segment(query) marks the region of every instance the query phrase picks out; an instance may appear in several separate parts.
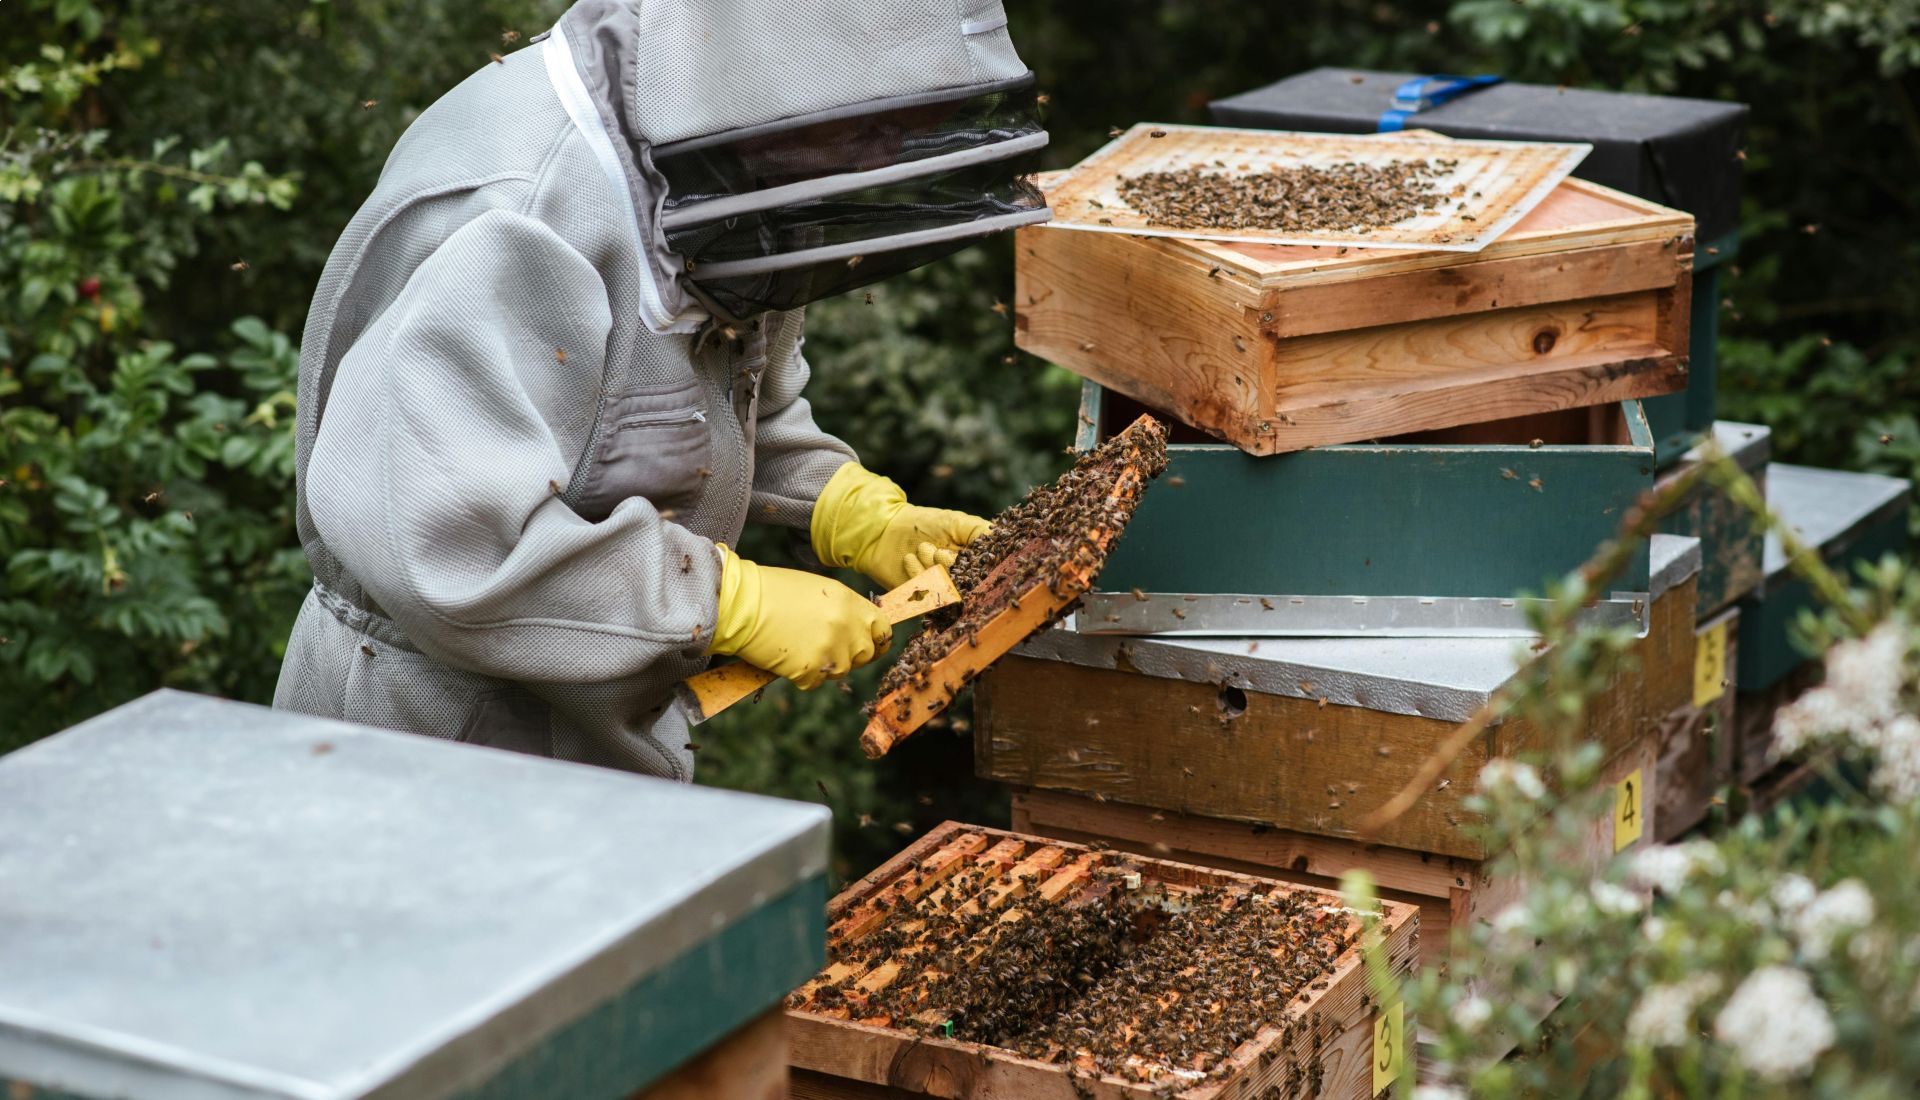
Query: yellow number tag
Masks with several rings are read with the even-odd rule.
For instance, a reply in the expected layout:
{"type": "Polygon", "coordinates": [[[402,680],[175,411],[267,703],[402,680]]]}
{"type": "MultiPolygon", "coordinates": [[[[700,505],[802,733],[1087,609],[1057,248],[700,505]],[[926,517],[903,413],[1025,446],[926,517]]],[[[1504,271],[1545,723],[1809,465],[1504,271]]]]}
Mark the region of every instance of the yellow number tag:
{"type": "Polygon", "coordinates": [[[1404,1062],[1405,1044],[1403,1003],[1397,1002],[1390,1007],[1376,1014],[1373,1035],[1373,1095],[1377,1095],[1400,1076],[1404,1062]]]}
{"type": "Polygon", "coordinates": [[[1720,698],[1725,693],[1727,678],[1726,660],[1727,638],[1727,624],[1723,621],[1697,636],[1694,671],[1693,706],[1699,708],[1707,706],[1720,698]]]}
{"type": "Polygon", "coordinates": [[[1614,848],[1617,853],[1640,838],[1643,832],[1645,811],[1641,769],[1634,769],[1615,786],[1614,813],[1614,848]]]}

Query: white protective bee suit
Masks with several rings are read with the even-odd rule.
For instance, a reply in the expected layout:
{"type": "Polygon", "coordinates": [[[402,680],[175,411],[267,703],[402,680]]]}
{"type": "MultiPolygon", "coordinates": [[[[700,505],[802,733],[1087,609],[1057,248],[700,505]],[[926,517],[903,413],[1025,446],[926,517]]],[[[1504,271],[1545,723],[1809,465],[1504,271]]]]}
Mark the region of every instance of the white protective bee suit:
{"type": "Polygon", "coordinates": [[[707,665],[721,564],[714,543],[734,544],[748,519],[806,529],[821,488],[854,454],[815,425],[806,399],[801,304],[932,258],[985,233],[1046,217],[1025,184],[964,194],[983,164],[1013,180],[1012,161],[1046,141],[1036,122],[1016,120],[1033,81],[1011,47],[998,0],[580,0],[547,36],[470,76],[410,126],[328,261],[305,329],[298,400],[298,529],[316,577],[289,641],[276,707],[684,779],[693,767],[671,685],[707,665]]]}

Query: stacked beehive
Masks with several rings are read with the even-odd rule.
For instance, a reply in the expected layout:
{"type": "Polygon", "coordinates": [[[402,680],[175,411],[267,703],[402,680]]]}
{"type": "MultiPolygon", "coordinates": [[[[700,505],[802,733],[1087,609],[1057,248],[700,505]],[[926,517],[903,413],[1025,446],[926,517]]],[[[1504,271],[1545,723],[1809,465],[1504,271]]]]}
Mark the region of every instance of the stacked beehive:
{"type": "MultiPolygon", "coordinates": [[[[1445,962],[1449,928],[1491,917],[1524,887],[1493,874],[1463,803],[1485,761],[1539,744],[1539,730],[1508,720],[1474,743],[1411,809],[1376,834],[1360,837],[1356,822],[1410,779],[1433,746],[1530,666],[1529,652],[1509,636],[1524,607],[1514,596],[1585,562],[1642,493],[1685,473],[1709,433],[1756,479],[1767,479],[1767,430],[1713,420],[1717,278],[1735,246],[1741,107],[1513,86],[1406,121],[1458,136],[1594,142],[1594,156],[1523,219],[1477,253],[1330,251],[1031,228],[1017,240],[1016,335],[1024,348],[1088,377],[1078,444],[1090,447],[1145,407],[1176,421],[1166,479],[1145,501],[1075,626],[1039,637],[981,681],[975,727],[979,773],[1013,786],[1014,827],[1320,885],[1366,868],[1392,897],[1420,906],[1425,960],[1445,962]]],[[[1735,736],[1734,704],[1769,682],[1757,652],[1782,649],[1793,593],[1775,595],[1757,531],[1722,493],[1701,486],[1627,565],[1594,615],[1640,625],[1635,661],[1592,702],[1586,734],[1605,748],[1616,813],[1592,823],[1587,863],[1692,829],[1764,760],[1735,736]]],[[[1399,76],[1322,70],[1216,106],[1219,121],[1287,130],[1372,132],[1399,76]]],[[[1873,522],[1896,526],[1904,484],[1826,473],[1861,494],[1844,518],[1853,554],[1874,548],[1873,522]]],[[[1792,521],[1799,505],[1778,469],[1768,488],[1792,521]]]]}

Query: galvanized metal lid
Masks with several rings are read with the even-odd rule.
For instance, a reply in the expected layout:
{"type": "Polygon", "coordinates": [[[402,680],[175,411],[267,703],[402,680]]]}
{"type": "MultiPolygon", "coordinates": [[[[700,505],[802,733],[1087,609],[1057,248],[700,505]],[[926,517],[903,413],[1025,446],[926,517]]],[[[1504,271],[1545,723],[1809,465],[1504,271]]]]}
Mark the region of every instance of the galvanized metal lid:
{"type": "MultiPolygon", "coordinates": [[[[1766,492],[1769,508],[1784,519],[1801,540],[1820,549],[1824,557],[1831,558],[1845,551],[1864,530],[1888,519],[1908,506],[1911,483],[1906,480],[1875,474],[1772,463],[1767,470],[1766,492]]],[[[1767,589],[1787,579],[1787,557],[1777,534],[1767,534],[1763,557],[1767,589]]]]}
{"type": "Polygon", "coordinates": [[[337,723],[173,692],[159,692],[0,759],[0,1080],[82,1096],[335,1098],[381,1096],[437,1098],[471,1090],[548,1037],[825,871],[828,816],[824,809],[337,723]]]}
{"type": "MultiPolygon", "coordinates": [[[[1061,626],[1035,635],[1015,652],[1025,656],[1103,669],[1119,668],[1149,676],[1234,686],[1267,694],[1327,700],[1332,703],[1455,722],[1467,720],[1531,659],[1527,641],[1504,637],[1397,638],[1393,637],[1188,637],[1171,635],[1127,637],[1083,633],[1061,626]]],[[[1654,600],[1699,571],[1702,559],[1698,538],[1657,534],[1649,541],[1654,600]]]]}

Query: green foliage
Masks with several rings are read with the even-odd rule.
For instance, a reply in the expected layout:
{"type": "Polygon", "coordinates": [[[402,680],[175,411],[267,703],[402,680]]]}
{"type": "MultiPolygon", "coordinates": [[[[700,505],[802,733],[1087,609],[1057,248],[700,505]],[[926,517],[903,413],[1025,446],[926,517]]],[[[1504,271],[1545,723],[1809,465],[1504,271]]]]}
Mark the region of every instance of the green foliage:
{"type": "MultiPolygon", "coordinates": [[[[1611,814],[1613,790],[1600,781],[1603,752],[1584,738],[1584,703],[1618,666],[1625,647],[1602,632],[1569,628],[1579,587],[1553,594],[1540,687],[1508,701],[1549,735],[1548,747],[1487,767],[1469,807],[1483,816],[1477,831],[1500,855],[1489,873],[1526,880],[1526,894],[1490,919],[1455,929],[1447,972],[1424,972],[1409,995],[1443,1070],[1432,1095],[1491,1097],[1893,1097],[1907,1094],[1920,1064],[1912,1038],[1920,1029],[1920,886],[1908,871],[1920,829],[1920,646],[1920,571],[1893,558],[1867,571],[1851,590],[1813,555],[1795,564],[1831,602],[1806,633],[1826,650],[1827,684],[1781,712],[1774,724],[1775,748],[1787,759],[1806,759],[1824,778],[1811,795],[1671,847],[1645,843],[1595,876],[1583,855],[1597,821],[1611,814]]],[[[1756,490],[1724,455],[1708,475],[1751,508],[1761,504],[1756,490]]]]}
{"type": "MultiPolygon", "coordinates": [[[[0,746],[73,722],[142,689],[168,682],[263,701],[304,580],[288,514],[286,370],[321,264],[403,129],[442,92],[551,22],[566,0],[301,0],[266,6],[230,0],[10,0],[0,50],[0,470],[0,698],[28,700],[0,716],[0,746]]],[[[1725,414],[1774,423],[1778,457],[1910,474],[1920,466],[1920,399],[1910,378],[1920,305],[1920,143],[1913,0],[1837,5],[1818,0],[1526,0],[1311,0],[1272,6],[1233,0],[1165,0],[1115,13],[1103,0],[1010,0],[1013,35],[1051,97],[1052,165],[1069,164],[1139,118],[1206,122],[1206,102],[1321,63],[1426,71],[1493,70],[1521,79],[1739,98],[1754,104],[1742,254],[1727,270],[1725,414]]],[[[1001,242],[813,310],[808,324],[817,416],[921,500],[991,513],[1060,469],[1074,414],[1074,383],[1011,349],[1011,318],[992,307],[1011,293],[1012,248],[1001,242]]],[[[997,813],[992,791],[972,779],[966,737],[932,732],[875,765],[857,754],[857,695],[780,690],[700,732],[703,779],[815,799],[821,777],[839,814],[844,868],[855,872],[897,844],[891,824],[997,813]]],[[[762,532],[749,552],[779,560],[781,538],[762,532]]]]}

